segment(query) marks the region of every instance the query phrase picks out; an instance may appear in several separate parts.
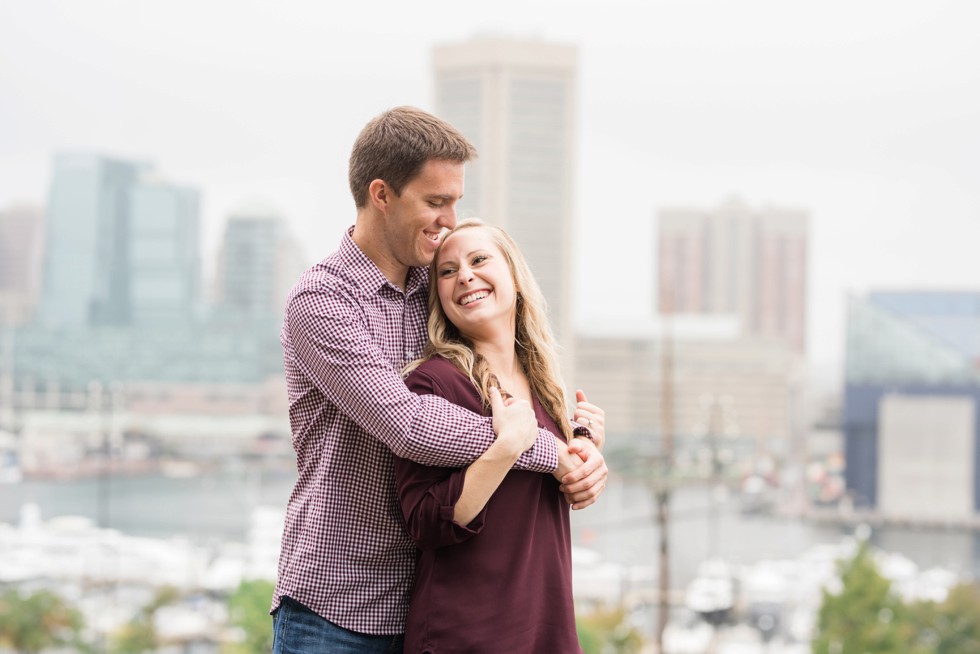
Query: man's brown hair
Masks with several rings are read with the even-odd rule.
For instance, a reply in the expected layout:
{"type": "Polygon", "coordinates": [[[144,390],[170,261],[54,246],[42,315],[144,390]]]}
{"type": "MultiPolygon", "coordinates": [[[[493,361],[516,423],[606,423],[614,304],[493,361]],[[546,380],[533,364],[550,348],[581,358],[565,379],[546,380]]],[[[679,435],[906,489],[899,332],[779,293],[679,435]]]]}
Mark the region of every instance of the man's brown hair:
{"type": "Polygon", "coordinates": [[[461,133],[448,123],[431,114],[413,107],[401,106],[389,110],[372,119],[362,130],[352,148],[349,165],[349,183],[357,208],[366,206],[369,186],[374,179],[382,179],[398,194],[416,176],[429,159],[465,162],[476,157],[476,149],[461,133]]]}

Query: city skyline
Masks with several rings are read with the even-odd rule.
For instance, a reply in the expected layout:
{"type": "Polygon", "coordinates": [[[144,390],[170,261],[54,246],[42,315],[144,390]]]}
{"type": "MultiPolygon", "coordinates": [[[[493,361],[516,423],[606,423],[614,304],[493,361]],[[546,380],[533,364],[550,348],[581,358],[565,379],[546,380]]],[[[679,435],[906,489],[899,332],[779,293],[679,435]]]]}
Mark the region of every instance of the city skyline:
{"type": "Polygon", "coordinates": [[[834,3],[793,9],[775,2],[615,3],[600,10],[584,4],[504,3],[491,21],[446,3],[433,3],[433,14],[382,2],[386,28],[369,25],[358,14],[298,2],[291,12],[261,5],[142,3],[137,7],[94,1],[73,5],[0,2],[0,207],[44,199],[54,151],[91,148],[130,159],[150,159],[182,183],[202,188],[203,248],[210,259],[226,218],[251,197],[265,197],[288,218],[312,262],[334,249],[354,213],[345,184],[349,146],[364,120],[395,103],[434,108],[430,60],[434,45],[461,41],[488,31],[580,47],[576,252],[590,263],[575,270],[576,323],[614,322],[649,312],[653,266],[651,217],[662,206],[713,206],[735,194],[751,206],[795,206],[811,214],[812,253],[808,334],[811,365],[841,371],[845,294],[877,287],[976,288],[980,275],[969,268],[971,244],[980,241],[980,191],[975,183],[980,149],[980,48],[971,33],[980,9],[967,2],[834,3]]]}

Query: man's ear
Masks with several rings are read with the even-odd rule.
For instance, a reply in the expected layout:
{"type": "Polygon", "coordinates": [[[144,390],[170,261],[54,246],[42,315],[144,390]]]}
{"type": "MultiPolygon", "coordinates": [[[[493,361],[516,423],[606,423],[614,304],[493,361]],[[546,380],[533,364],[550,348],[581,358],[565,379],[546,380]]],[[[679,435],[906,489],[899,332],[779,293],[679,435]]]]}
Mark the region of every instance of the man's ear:
{"type": "Polygon", "coordinates": [[[382,179],[375,179],[370,183],[368,191],[368,200],[374,207],[380,211],[386,211],[388,207],[390,196],[392,192],[389,186],[382,179]]]}

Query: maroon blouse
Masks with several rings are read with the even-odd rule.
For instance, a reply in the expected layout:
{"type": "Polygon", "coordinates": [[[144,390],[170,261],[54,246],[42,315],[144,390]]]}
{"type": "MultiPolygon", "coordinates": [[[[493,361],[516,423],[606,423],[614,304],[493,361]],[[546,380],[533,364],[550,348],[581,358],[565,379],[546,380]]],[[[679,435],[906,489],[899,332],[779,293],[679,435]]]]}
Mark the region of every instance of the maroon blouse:
{"type": "MultiPolygon", "coordinates": [[[[558,488],[558,482],[552,475],[511,469],[482,512],[466,527],[453,522],[454,505],[461,494],[465,470],[418,465],[406,459],[395,458],[395,470],[400,501],[409,534],[421,550],[411,597],[405,637],[405,653],[492,652],[525,653],[581,653],[576,633],[572,592],[569,508],[558,488]]],[[[487,414],[472,383],[446,359],[434,358],[420,365],[405,381],[414,393],[438,395],[474,412],[487,414]]],[[[534,406],[539,426],[559,435],[560,431],[535,397],[534,406]]]]}

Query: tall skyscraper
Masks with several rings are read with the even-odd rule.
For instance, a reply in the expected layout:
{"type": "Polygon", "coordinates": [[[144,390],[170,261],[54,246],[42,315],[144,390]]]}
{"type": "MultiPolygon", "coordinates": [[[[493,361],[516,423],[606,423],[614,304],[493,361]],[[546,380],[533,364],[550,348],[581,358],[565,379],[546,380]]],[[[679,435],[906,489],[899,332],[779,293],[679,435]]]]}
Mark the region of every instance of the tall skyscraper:
{"type": "Polygon", "coordinates": [[[42,326],[52,328],[76,328],[94,325],[125,325],[130,320],[128,248],[130,190],[146,168],[145,164],[110,159],[90,154],[79,153],[56,155],[47,211],[46,243],[43,270],[43,287],[38,319],[42,326]]]}
{"type": "Polygon", "coordinates": [[[571,292],[574,220],[573,197],[576,150],[575,146],[577,49],[573,46],[532,41],[488,38],[437,47],[434,51],[436,113],[462,131],[479,150],[479,158],[467,166],[465,194],[459,206],[460,216],[475,216],[506,229],[520,245],[549,303],[552,323],[563,347],[566,376],[571,376],[572,322],[571,292]]]}
{"type": "Polygon", "coordinates": [[[40,276],[41,243],[43,222],[40,209],[28,206],[13,206],[0,212],[0,326],[24,324],[31,319],[38,299],[40,276]]]}
{"type": "Polygon", "coordinates": [[[261,207],[252,207],[239,212],[229,218],[219,256],[216,284],[216,306],[228,316],[236,319],[281,320],[286,296],[305,266],[296,241],[292,239],[283,220],[272,210],[261,207]]]}
{"type": "Polygon", "coordinates": [[[146,163],[110,159],[92,154],[78,153],[57,155],[49,200],[42,296],[38,322],[43,328],[72,329],[105,326],[166,326],[191,319],[197,306],[200,284],[198,191],[167,183],[156,177],[146,163]]]}
{"type": "Polygon", "coordinates": [[[128,255],[130,310],[132,323],[137,326],[179,324],[193,320],[199,307],[201,276],[199,236],[199,195],[196,189],[177,186],[159,179],[146,177],[136,182],[130,192],[129,203],[128,255]]]}
{"type": "Polygon", "coordinates": [[[735,199],[713,210],[685,209],[665,209],[657,212],[658,304],[660,313],[731,314],[739,316],[745,334],[782,342],[801,354],[805,352],[806,339],[807,269],[808,218],[804,211],[768,208],[753,210],[735,199]]]}

